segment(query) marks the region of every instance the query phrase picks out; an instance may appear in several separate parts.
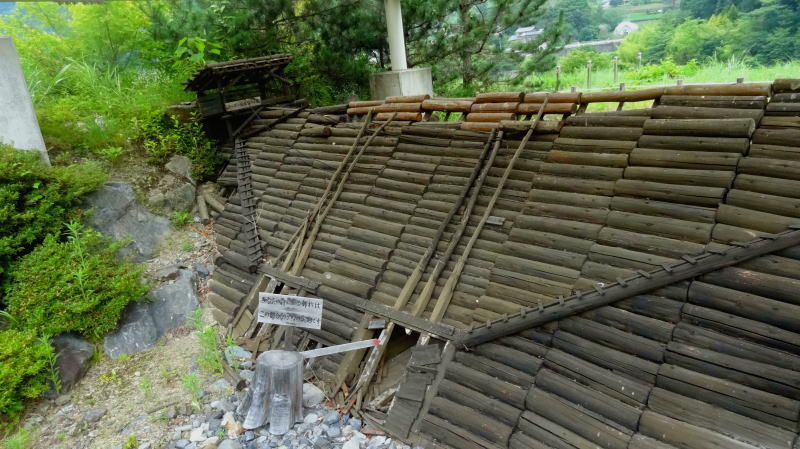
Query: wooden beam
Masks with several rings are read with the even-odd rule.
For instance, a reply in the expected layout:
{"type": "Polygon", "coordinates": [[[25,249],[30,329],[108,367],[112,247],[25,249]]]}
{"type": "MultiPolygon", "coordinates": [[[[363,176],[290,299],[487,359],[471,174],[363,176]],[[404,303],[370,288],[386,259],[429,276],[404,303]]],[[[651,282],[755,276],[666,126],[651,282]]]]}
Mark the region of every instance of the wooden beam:
{"type": "Polygon", "coordinates": [[[684,256],[680,262],[649,271],[639,270],[635,275],[603,285],[597,283],[591,292],[578,292],[566,298],[560,297],[558,301],[545,305],[541,305],[536,309],[524,308],[519,313],[496,320],[460,333],[455,339],[464,346],[474,346],[572,315],[580,313],[624,299],[649,292],[659,288],[696,277],[747,260],[795,246],[800,244],[800,225],[791,225],[788,230],[777,234],[766,234],[747,242],[734,242],[724,249],[714,250],[696,256],[684,256]]]}

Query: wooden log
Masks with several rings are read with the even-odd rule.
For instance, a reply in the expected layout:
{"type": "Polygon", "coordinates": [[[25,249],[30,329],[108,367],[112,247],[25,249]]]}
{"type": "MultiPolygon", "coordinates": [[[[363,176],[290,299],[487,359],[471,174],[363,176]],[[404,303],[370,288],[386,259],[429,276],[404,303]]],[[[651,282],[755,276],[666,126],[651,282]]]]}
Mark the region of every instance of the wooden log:
{"type": "Polygon", "coordinates": [[[204,199],[207,205],[217,212],[222,213],[225,208],[225,200],[220,197],[207,189],[200,188],[200,192],[204,199]]]}
{"type": "Polygon", "coordinates": [[[575,433],[603,448],[618,449],[627,449],[628,441],[633,432],[619,425],[615,426],[612,422],[597,415],[588,413],[575,404],[535,387],[529,394],[527,403],[534,413],[575,433]]]}
{"type": "Polygon", "coordinates": [[[717,215],[718,222],[743,228],[771,233],[777,233],[782,232],[787,229],[790,225],[799,223],[800,219],[795,217],[785,217],[780,215],[743,208],[726,204],[721,204],[718,209],[717,215]]]}
{"type": "Polygon", "coordinates": [[[633,148],[636,147],[636,141],[622,141],[606,140],[562,138],[560,135],[553,143],[552,150],[559,150],[577,152],[592,152],[603,153],[626,154],[630,153],[633,148]]]}
{"type": "Polygon", "coordinates": [[[523,410],[511,406],[505,403],[454,382],[447,379],[443,379],[438,388],[437,394],[440,396],[468,407],[479,412],[483,415],[490,416],[497,420],[510,426],[514,426],[523,410]]]}
{"type": "Polygon", "coordinates": [[[450,400],[440,396],[436,396],[431,402],[429,413],[446,420],[453,424],[463,428],[479,436],[502,446],[506,446],[513,430],[513,427],[489,416],[476,413],[474,409],[450,400]]]}
{"type": "Polygon", "coordinates": [[[669,342],[665,356],[666,362],[680,366],[709,375],[726,379],[754,388],[797,400],[800,396],[800,379],[794,371],[776,367],[772,365],[739,358],[711,350],[683,344],[678,342],[669,342]]]}
{"type": "Polygon", "coordinates": [[[523,101],[525,103],[542,103],[546,97],[549,103],[578,103],[581,95],[579,92],[570,93],[560,92],[562,93],[540,92],[535,92],[531,93],[525,93],[523,101]]]}
{"type": "Polygon", "coordinates": [[[786,429],[797,430],[797,424],[794,420],[799,411],[800,402],[743,385],[724,379],[704,374],[671,364],[665,364],[660,368],[657,383],[658,387],[718,406],[726,410],[786,429]]]}
{"type": "Polygon", "coordinates": [[[475,347],[475,354],[480,355],[489,359],[522,371],[532,375],[536,374],[542,363],[542,359],[525,353],[516,349],[496,344],[489,343],[475,347]]]}
{"type": "MultiPolygon", "coordinates": [[[[795,161],[759,158],[743,158],[740,162],[740,172],[744,173],[769,177],[789,179],[793,180],[800,181],[800,161],[795,161]]],[[[797,197],[797,194],[787,195],[793,197],[797,197]]]]}
{"type": "Polygon", "coordinates": [[[740,118],[733,119],[650,119],[645,122],[644,127],[644,133],[651,135],[684,136],[719,137],[750,137],[755,130],[756,124],[754,120],[749,118],[742,119],[740,118]]]}
{"type": "Polygon", "coordinates": [[[741,155],[737,153],[707,152],[694,151],[690,152],[675,150],[636,148],[630,153],[630,164],[661,167],[698,169],[713,170],[735,170],[741,155]]]}
{"type": "Polygon", "coordinates": [[[205,224],[209,222],[210,218],[205,200],[201,192],[196,197],[196,201],[198,213],[201,223],[205,224]]]}
{"type": "Polygon", "coordinates": [[[791,79],[787,78],[785,79],[778,79],[774,80],[773,85],[773,91],[777,93],[795,93],[800,92],[800,79],[795,78],[791,79]]]}
{"type": "Polygon", "coordinates": [[[469,449],[504,449],[506,446],[500,446],[486,440],[441,418],[434,415],[429,414],[420,422],[420,431],[429,436],[432,443],[430,443],[431,447],[442,447],[435,442],[441,442],[445,444],[450,448],[469,449]]]}
{"type": "Polygon", "coordinates": [[[763,273],[737,267],[728,267],[703,276],[701,280],[721,286],[778,300],[794,305],[800,305],[800,280],[763,273]]]}
{"type": "Polygon", "coordinates": [[[653,199],[684,203],[703,206],[715,206],[720,202],[725,193],[725,189],[716,187],[702,187],[685,185],[661,183],[649,181],[628,179],[621,179],[616,182],[614,189],[616,194],[620,194],[653,199]]]}
{"type": "Polygon", "coordinates": [[[637,433],[632,437],[629,445],[629,449],[676,449],[675,446],[665,443],[653,438],[637,433]]]}
{"type": "Polygon", "coordinates": [[[696,426],[711,430],[723,435],[752,444],[758,447],[777,449],[792,449],[795,436],[794,432],[787,431],[717,407],[695,399],[670,392],[660,388],[655,388],[651,394],[647,407],[654,412],[676,419],[691,423],[696,426]]]}
{"type": "Polygon", "coordinates": [[[775,145],[753,144],[749,154],[752,157],[773,159],[800,160],[800,146],[796,147],[780,146],[775,145]]]}
{"type": "Polygon", "coordinates": [[[571,317],[559,322],[559,328],[576,335],[602,345],[620,350],[654,362],[659,362],[663,361],[664,344],[642,337],[630,334],[621,330],[579,317],[571,317]]]}
{"type": "Polygon", "coordinates": [[[550,449],[554,447],[546,444],[534,439],[522,432],[518,431],[513,433],[509,441],[509,449],[550,449]]]}
{"type": "Polygon", "coordinates": [[[749,147],[750,143],[749,139],[745,138],[715,137],[670,136],[669,136],[643,135],[639,138],[638,146],[645,148],[655,148],[672,149],[686,151],[722,152],[729,153],[734,152],[744,154],[749,147]]]}
{"type": "MultiPolygon", "coordinates": [[[[374,107],[373,111],[377,114],[378,113],[395,112],[421,112],[421,103],[385,103],[385,104],[374,107]]],[[[398,120],[403,120],[402,118],[398,118],[398,120]]]]}
{"type": "Polygon", "coordinates": [[[486,132],[490,132],[500,127],[500,122],[461,122],[459,127],[463,130],[472,131],[486,132]]]}
{"type": "MultiPolygon", "coordinates": [[[[544,114],[574,114],[577,110],[577,104],[573,103],[548,103],[544,110],[544,114]]],[[[541,108],[542,103],[520,103],[516,109],[516,112],[520,114],[536,114],[541,108]]]]}
{"type": "Polygon", "coordinates": [[[599,447],[594,443],[594,439],[586,439],[569,429],[529,411],[523,413],[518,425],[519,430],[525,435],[529,435],[538,442],[545,448],[564,449],[595,449],[599,447]]]}
{"type": "Polygon", "coordinates": [[[348,103],[348,107],[351,108],[366,107],[377,106],[382,104],[385,102],[382,100],[368,100],[364,101],[352,101],[348,103]]]}
{"type": "Polygon", "coordinates": [[[526,390],[521,387],[499,379],[457,362],[451,362],[445,374],[445,378],[493,398],[497,399],[518,409],[523,409],[525,405],[526,390]]]}
{"type": "Polygon", "coordinates": [[[469,112],[473,104],[473,100],[438,99],[437,98],[424,100],[421,104],[422,110],[427,111],[458,112],[469,112]]]}
{"type": "Polygon", "coordinates": [[[752,119],[758,124],[764,115],[764,111],[760,109],[722,108],[716,107],[692,107],[678,106],[660,105],[652,110],[652,119],[717,119],[748,118],[752,119]]]}
{"type": "Polygon", "coordinates": [[[661,97],[664,92],[664,88],[654,88],[650,89],[600,92],[583,93],[581,97],[581,103],[608,102],[635,102],[651,100],[661,97]]]}
{"type": "Polygon", "coordinates": [[[658,364],[623,352],[612,349],[570,333],[559,330],[554,336],[553,345],[558,348],[605,368],[615,370],[646,382],[653,383],[658,369],[658,364]]]}
{"type": "Polygon", "coordinates": [[[687,107],[702,107],[732,109],[752,109],[763,110],[767,102],[767,96],[746,96],[734,95],[730,96],[678,95],[663,95],[660,101],[660,105],[687,107]]]}
{"type": "Polygon", "coordinates": [[[503,120],[510,120],[514,119],[515,115],[514,113],[486,113],[478,112],[474,113],[472,112],[467,115],[466,120],[468,122],[480,122],[482,123],[493,122],[497,123],[503,120]]]}
{"type": "Polygon", "coordinates": [[[518,103],[523,101],[524,96],[524,92],[490,92],[486,93],[478,94],[475,99],[475,103],[491,103],[510,102],[514,102],[518,103]]]}
{"type": "MultiPolygon", "coordinates": [[[[533,121],[504,120],[500,120],[500,128],[506,130],[510,131],[523,132],[528,130],[533,125],[533,121]]],[[[536,124],[536,128],[535,130],[537,134],[557,134],[560,129],[560,122],[556,121],[551,121],[540,121],[536,124]]]]}
{"type": "Polygon", "coordinates": [[[583,114],[566,118],[566,124],[570,126],[599,127],[642,127],[647,118],[646,117],[628,116],[595,115],[591,114],[583,114]]]}
{"type": "Polygon", "coordinates": [[[696,426],[647,410],[642,415],[640,422],[640,430],[643,434],[682,448],[710,449],[714,447],[736,449],[753,449],[754,445],[728,437],[712,431],[696,426]]]}
{"type": "Polygon", "coordinates": [[[517,111],[517,107],[521,104],[517,102],[504,102],[502,103],[476,103],[471,106],[470,113],[480,112],[487,113],[496,113],[500,112],[507,113],[512,113],[517,111]]]}
{"type": "Polygon", "coordinates": [[[726,200],[727,204],[748,209],[752,209],[777,215],[800,218],[800,199],[790,198],[779,196],[736,189],[732,189],[729,193],[726,200]]]}
{"type": "Polygon", "coordinates": [[[622,308],[608,306],[592,310],[581,315],[582,317],[617,329],[653,340],[664,343],[668,342],[671,338],[674,327],[674,324],[662,320],[648,317],[631,312],[622,308]]]}
{"type": "Polygon", "coordinates": [[[800,115],[800,103],[779,103],[772,101],[767,105],[766,110],[768,115],[777,115],[792,116],[796,116],[800,115]]]}
{"type": "Polygon", "coordinates": [[[771,83],[734,83],[732,84],[691,85],[671,86],[664,88],[664,95],[689,95],[712,96],[770,96],[772,87],[771,83]]]}
{"type": "Polygon", "coordinates": [[[659,217],[665,217],[679,220],[692,221],[703,223],[715,223],[716,210],[712,208],[692,206],[684,204],[678,204],[651,200],[644,198],[634,198],[619,196],[615,196],[611,199],[609,208],[614,210],[641,214],[659,217]]]}
{"type": "Polygon", "coordinates": [[[559,137],[567,138],[612,140],[633,141],[638,140],[642,133],[642,128],[634,127],[593,127],[571,126],[565,126],[561,131],[559,137]]]}
{"type": "Polygon", "coordinates": [[[786,129],[778,129],[760,128],[752,136],[753,143],[762,144],[786,146],[800,146],[800,129],[794,129],[790,128],[786,129]]]}
{"type": "Polygon", "coordinates": [[[430,98],[430,95],[426,94],[419,94],[421,95],[401,96],[390,96],[385,98],[385,103],[420,103],[430,98]]]}
{"type": "Polygon", "coordinates": [[[545,368],[538,373],[536,379],[536,388],[529,391],[526,403],[528,409],[534,409],[535,390],[540,389],[565,399],[605,418],[632,431],[637,430],[639,417],[641,413],[641,408],[627,404],[596,390],[583,385],[567,377],[545,368]]]}
{"type": "Polygon", "coordinates": [[[422,121],[422,113],[410,112],[399,112],[395,113],[389,112],[381,112],[376,114],[375,120],[380,122],[383,121],[395,120],[398,121],[422,121]],[[397,114],[395,115],[393,119],[393,114],[397,114]]]}

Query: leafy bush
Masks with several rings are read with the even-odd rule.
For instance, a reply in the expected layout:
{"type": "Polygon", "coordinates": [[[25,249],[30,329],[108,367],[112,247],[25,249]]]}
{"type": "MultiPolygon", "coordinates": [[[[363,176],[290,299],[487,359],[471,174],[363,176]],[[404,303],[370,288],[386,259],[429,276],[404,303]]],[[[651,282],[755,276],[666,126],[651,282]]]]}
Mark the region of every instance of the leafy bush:
{"type": "Polygon", "coordinates": [[[180,154],[189,157],[192,161],[194,174],[200,180],[208,179],[216,175],[218,169],[224,161],[222,154],[215,148],[210,140],[205,136],[201,124],[193,118],[188,122],[182,123],[175,117],[157,110],[149,113],[142,119],[136,121],[138,132],[138,137],[146,151],[151,162],[164,163],[172,154],[180,154]]]}
{"type": "Polygon", "coordinates": [[[685,77],[693,75],[698,71],[699,67],[695,60],[690,61],[684,65],[677,65],[671,59],[667,59],[660,64],[648,64],[635,71],[629,73],[628,78],[635,82],[651,82],[662,81],[666,79],[672,79],[680,77],[685,77]]]}
{"type": "Polygon", "coordinates": [[[49,167],[40,160],[38,153],[30,151],[18,151],[0,144],[0,276],[4,273],[9,264],[28,251],[48,235],[59,233],[65,221],[75,214],[74,209],[79,206],[83,196],[99,187],[105,180],[105,176],[96,165],[87,164],[64,167],[49,167]]]}
{"type": "Polygon", "coordinates": [[[68,227],[68,240],[60,243],[53,235],[48,236],[43,243],[14,266],[8,277],[5,301],[11,314],[22,328],[35,330],[41,335],[55,335],[67,332],[75,332],[96,341],[116,327],[118,320],[126,304],[141,299],[146,293],[149,287],[141,282],[143,267],[118,261],[117,252],[126,242],[110,242],[95,231],[81,229],[80,225],[73,222],[68,227]]]}
{"type": "Polygon", "coordinates": [[[47,369],[48,360],[53,356],[53,349],[47,342],[40,339],[31,331],[4,330],[0,332],[0,417],[13,418],[21,412],[26,400],[36,398],[47,389],[47,369]]]}

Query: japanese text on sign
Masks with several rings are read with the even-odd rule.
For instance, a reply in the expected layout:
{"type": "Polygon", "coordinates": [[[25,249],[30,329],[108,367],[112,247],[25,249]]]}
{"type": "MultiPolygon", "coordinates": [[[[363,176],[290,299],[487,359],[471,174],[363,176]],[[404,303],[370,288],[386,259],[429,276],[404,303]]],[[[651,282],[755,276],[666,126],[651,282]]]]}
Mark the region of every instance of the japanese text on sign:
{"type": "Polygon", "coordinates": [[[309,328],[321,329],[323,302],[322,299],[297,296],[266,293],[259,293],[258,322],[309,328]]]}

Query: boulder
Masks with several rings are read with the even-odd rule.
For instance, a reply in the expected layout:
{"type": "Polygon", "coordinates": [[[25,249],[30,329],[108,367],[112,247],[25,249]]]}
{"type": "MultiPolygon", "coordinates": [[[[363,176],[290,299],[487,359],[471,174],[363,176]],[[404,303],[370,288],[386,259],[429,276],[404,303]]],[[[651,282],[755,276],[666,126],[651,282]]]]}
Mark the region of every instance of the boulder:
{"type": "Polygon", "coordinates": [[[149,293],[150,305],[150,311],[154,321],[158,335],[162,335],[166,330],[186,324],[190,316],[200,305],[195,286],[195,277],[192,270],[180,269],[176,279],[149,293]]]}
{"type": "Polygon", "coordinates": [[[193,183],[192,172],[192,162],[188,157],[179,155],[173,155],[170,159],[165,166],[167,170],[193,183]]]}
{"type": "Polygon", "coordinates": [[[172,174],[167,174],[162,178],[157,186],[151,193],[147,201],[150,206],[161,211],[168,214],[177,211],[188,211],[193,208],[196,200],[196,187],[191,183],[183,180],[172,174]]]}
{"type": "Polygon", "coordinates": [[[199,306],[199,301],[195,287],[195,276],[191,270],[180,269],[176,279],[161,286],[148,294],[148,301],[137,302],[128,306],[118,329],[105,337],[104,344],[104,350],[109,357],[118,358],[122,353],[129,354],[146,350],[152,348],[158,339],[169,329],[184,325],[192,314],[199,306]]]}
{"type": "Polygon", "coordinates": [[[94,352],[94,345],[83,339],[70,334],[63,334],[52,338],[51,343],[57,356],[57,364],[61,385],[61,394],[70,391],[77,381],[81,379],[85,374],[89,367],[89,363],[94,352]]]}
{"type": "Polygon", "coordinates": [[[90,220],[90,225],[96,230],[117,240],[131,238],[132,242],[122,250],[124,254],[131,255],[138,263],[152,257],[163,238],[172,231],[169,220],[152,214],[147,211],[137,202],[135,193],[130,184],[123,182],[108,182],[101,189],[88,197],[86,205],[93,210],[90,220]]]}
{"type": "Polygon", "coordinates": [[[143,302],[137,302],[128,305],[124,313],[119,328],[105,337],[104,342],[104,351],[110,357],[116,359],[121,355],[134,353],[146,350],[153,347],[160,335],[151,314],[150,304],[143,302]]]}

